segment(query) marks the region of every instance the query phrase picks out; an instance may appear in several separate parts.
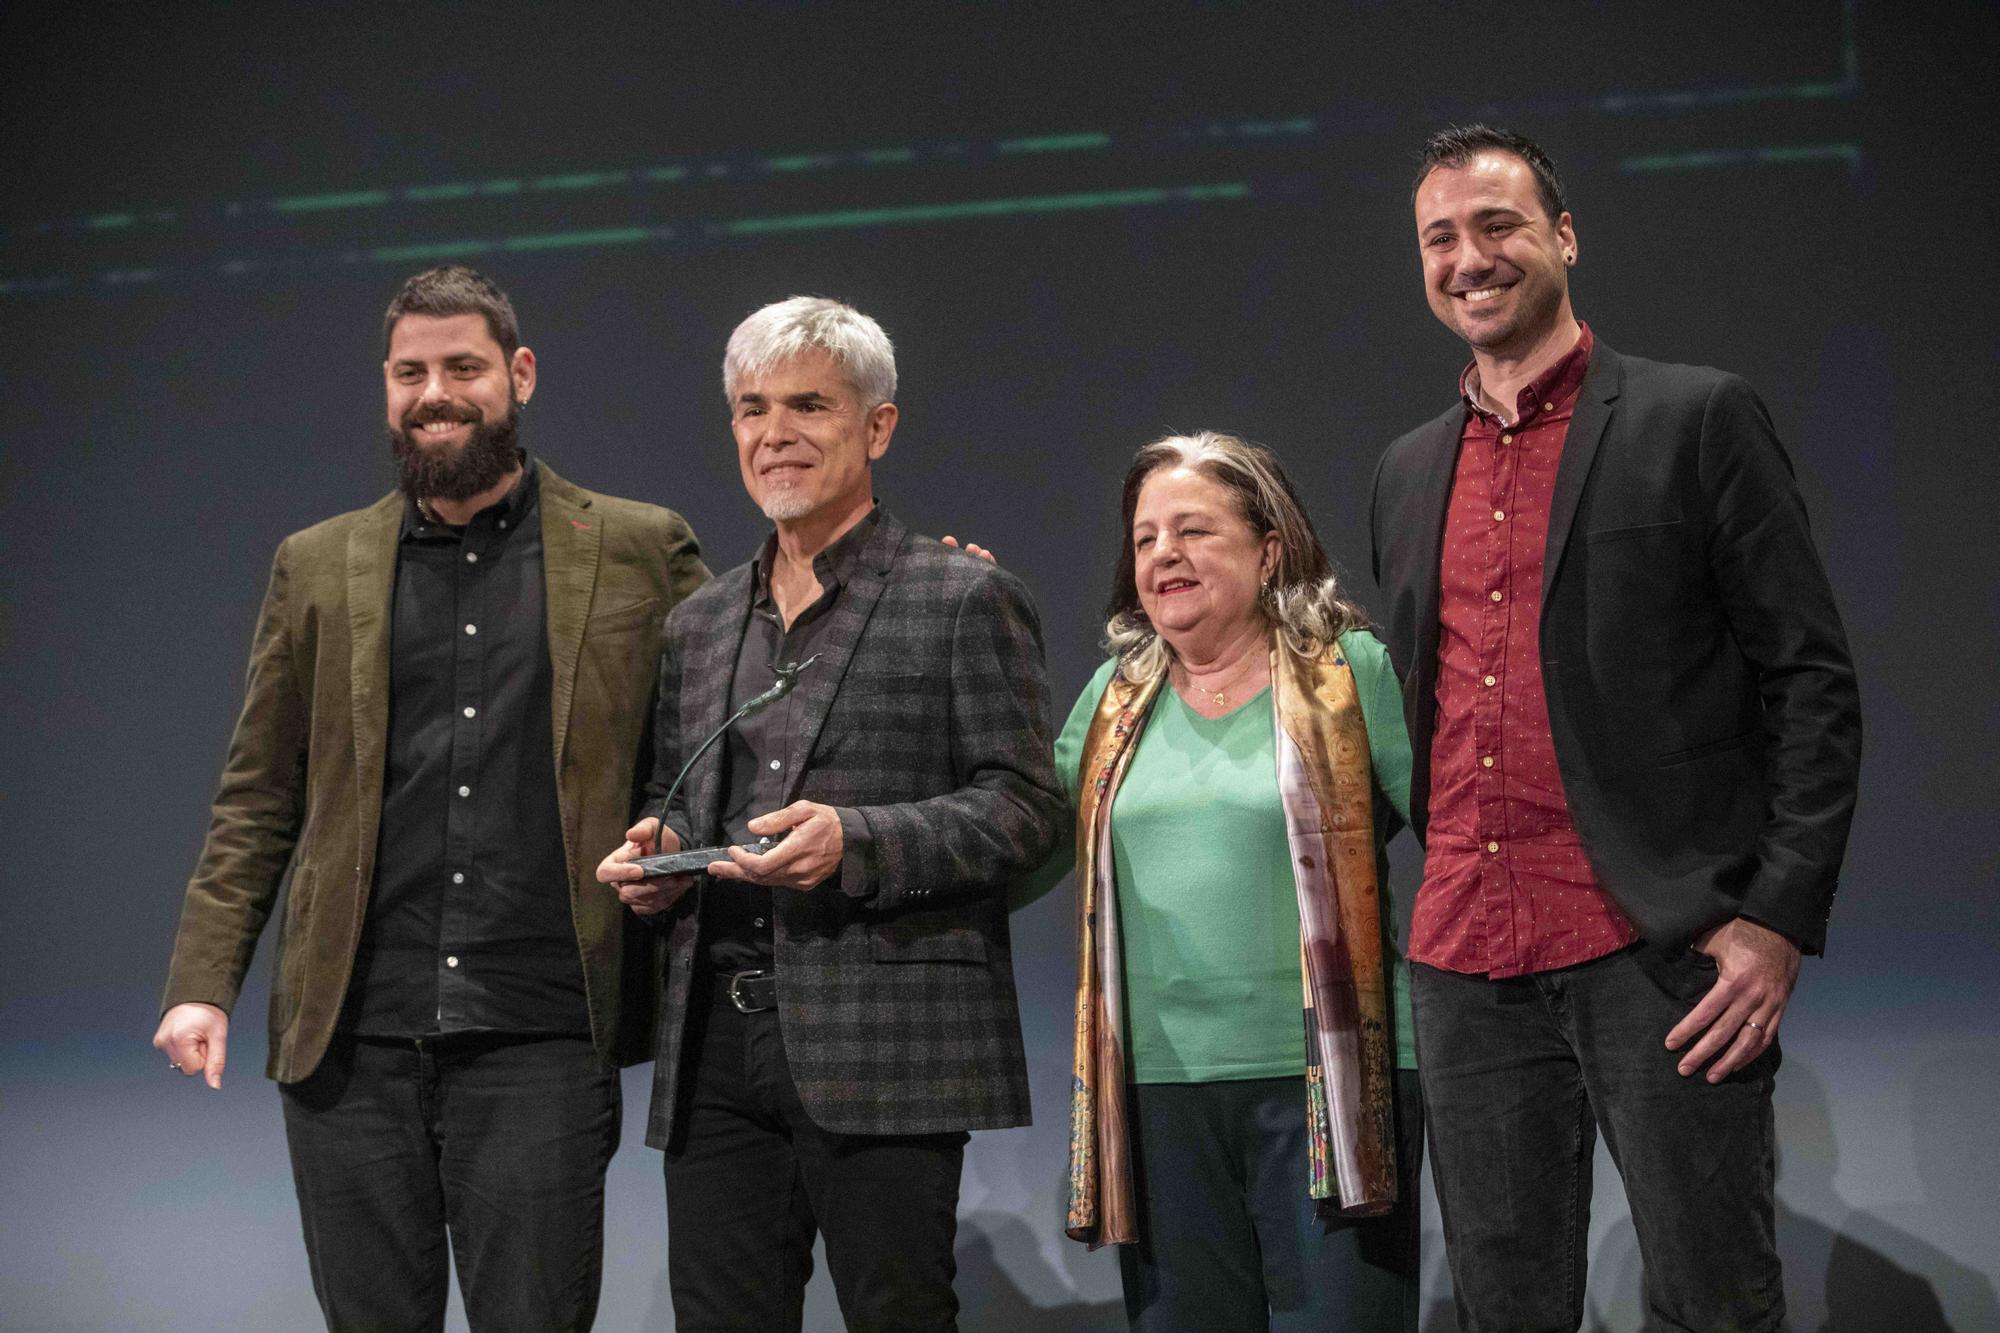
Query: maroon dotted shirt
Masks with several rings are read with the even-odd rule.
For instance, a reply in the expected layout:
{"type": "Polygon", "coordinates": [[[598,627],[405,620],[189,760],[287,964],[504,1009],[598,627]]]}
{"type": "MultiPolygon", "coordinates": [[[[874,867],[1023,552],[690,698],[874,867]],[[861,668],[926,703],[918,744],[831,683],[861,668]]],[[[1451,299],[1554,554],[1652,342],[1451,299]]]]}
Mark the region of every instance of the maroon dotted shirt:
{"type": "Polygon", "coordinates": [[[1460,382],[1469,409],[1447,512],[1440,571],[1440,629],[1426,865],[1414,912],[1408,957],[1449,971],[1505,977],[1548,971],[1607,955],[1638,939],[1637,932],[1597,880],[1574,824],[1557,768],[1541,669],[1538,632],[1551,496],[1567,432],[1595,341],[1586,325],[1574,349],[1519,394],[1511,425],[1478,406],[1476,368],[1468,367],[1460,382]]]}

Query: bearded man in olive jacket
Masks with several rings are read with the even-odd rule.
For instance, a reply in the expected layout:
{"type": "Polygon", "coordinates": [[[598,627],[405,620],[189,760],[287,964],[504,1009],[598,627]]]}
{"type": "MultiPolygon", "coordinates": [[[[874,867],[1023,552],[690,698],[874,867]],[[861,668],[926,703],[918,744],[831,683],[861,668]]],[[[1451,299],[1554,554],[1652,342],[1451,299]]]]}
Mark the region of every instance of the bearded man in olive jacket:
{"type": "Polygon", "coordinates": [[[156,1041],[175,1069],[221,1087],[229,1019],[258,937],[289,872],[271,1004],[268,1075],[279,1081],[315,1290],[330,1328],[440,1327],[447,1299],[447,1239],[473,1328],[584,1329],[594,1319],[601,1267],[603,1179],[620,1134],[619,1067],[649,1057],[656,954],[650,937],[592,877],[596,852],[626,826],[647,738],[653,668],[665,613],[708,578],[690,528],[671,511],[595,494],[566,482],[515,445],[517,414],[535,390],[536,366],[505,295],[481,274],[453,266],[412,277],[389,307],[385,325],[387,423],[402,477],[398,493],[290,536],[279,547],[253,645],[245,695],[205,846],[185,898],[156,1041]]]}

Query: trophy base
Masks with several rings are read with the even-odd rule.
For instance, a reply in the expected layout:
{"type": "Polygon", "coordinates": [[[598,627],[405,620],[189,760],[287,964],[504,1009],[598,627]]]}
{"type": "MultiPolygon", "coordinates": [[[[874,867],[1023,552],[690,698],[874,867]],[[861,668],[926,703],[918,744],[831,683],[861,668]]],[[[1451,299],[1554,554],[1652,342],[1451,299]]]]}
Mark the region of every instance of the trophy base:
{"type": "MultiPolygon", "coordinates": [[[[715,846],[637,858],[630,863],[640,867],[647,878],[699,872],[711,863],[729,859],[727,846],[715,846]]],[[[760,837],[751,843],[734,844],[753,854],[763,854],[775,848],[787,834],[782,832],[776,835],[760,837]]]]}

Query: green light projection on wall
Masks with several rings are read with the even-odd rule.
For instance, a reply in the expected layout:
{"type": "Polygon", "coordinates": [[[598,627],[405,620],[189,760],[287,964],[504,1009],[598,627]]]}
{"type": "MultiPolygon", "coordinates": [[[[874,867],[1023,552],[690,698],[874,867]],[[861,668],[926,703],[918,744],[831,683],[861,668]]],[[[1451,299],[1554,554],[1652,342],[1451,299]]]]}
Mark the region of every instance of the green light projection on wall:
{"type": "MultiPolygon", "coordinates": [[[[464,223],[441,223],[439,239],[328,241],[320,247],[290,244],[291,234],[265,231],[297,221],[414,207],[396,229],[419,223],[424,207],[555,194],[602,194],[620,211],[619,193],[641,204],[657,188],[725,181],[752,187],[760,180],[804,173],[860,172],[886,180],[903,169],[998,170],[1003,162],[1015,178],[1041,161],[1123,160],[1179,145],[1205,152],[1267,152],[1274,141],[1332,138],[1351,131],[1351,114],[1216,120],[1137,131],[1068,130],[982,141],[946,140],[865,148],[757,154],[619,168],[602,166],[540,175],[339,190],[177,207],[107,209],[67,221],[45,221],[8,229],[10,241],[59,236],[127,248],[163,231],[209,223],[223,227],[223,245],[268,246],[278,253],[191,257],[172,264],[156,253],[126,254],[91,273],[29,272],[0,277],[0,297],[54,293],[83,287],[122,288],[186,277],[308,271],[361,263],[439,262],[504,252],[573,251],[641,244],[681,244],[889,226],[940,225],[1020,216],[1230,202],[1252,198],[1252,180],[1121,188],[1059,189],[1002,195],[677,221],[672,225],[611,225],[484,236],[448,233],[464,223]]],[[[1854,99],[1860,90],[1855,0],[1841,0],[1841,66],[1837,78],[1753,86],[1707,87],[1613,94],[1575,103],[1580,113],[1697,112],[1716,107],[1854,99]]],[[[1637,154],[1618,160],[1617,170],[1632,174],[1837,165],[1858,178],[1864,158],[1857,142],[1766,144],[1637,154]]]]}
{"type": "Polygon", "coordinates": [[[1020,197],[951,203],[847,210],[744,219],[720,225],[721,234],[741,236],[888,225],[943,222],[1026,214],[1065,212],[1158,205],[1177,202],[1198,203],[1249,198],[1252,189],[1246,182],[1207,185],[1020,197]]]}
{"type": "Polygon", "coordinates": [[[1632,173],[1674,172],[1748,166],[1780,166],[1842,162],[1851,174],[1858,173],[1863,165],[1860,145],[1848,143],[1828,144],[1772,146],[1703,150],[1629,157],[1619,161],[1619,170],[1632,173]]]}

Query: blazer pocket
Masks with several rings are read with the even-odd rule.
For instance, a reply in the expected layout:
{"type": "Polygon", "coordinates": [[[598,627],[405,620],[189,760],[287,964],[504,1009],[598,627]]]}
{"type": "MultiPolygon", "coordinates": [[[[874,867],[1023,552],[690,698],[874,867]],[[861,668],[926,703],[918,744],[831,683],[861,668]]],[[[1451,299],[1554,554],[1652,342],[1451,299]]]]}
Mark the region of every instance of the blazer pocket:
{"type": "Polygon", "coordinates": [[[639,601],[592,613],[587,623],[586,633],[593,636],[615,635],[646,625],[650,617],[658,616],[658,598],[646,598],[639,601]]]}
{"type": "Polygon", "coordinates": [[[1671,532],[1679,528],[1683,522],[1679,519],[1616,527],[1587,533],[1586,541],[1591,544],[1609,543],[1671,532]]]}
{"type": "Polygon", "coordinates": [[[949,696],[947,683],[919,672],[850,672],[843,677],[825,719],[818,759],[823,762],[830,756],[827,748],[836,738],[875,738],[894,735],[914,735],[934,738],[941,747],[945,743],[944,708],[949,696]]]}
{"type": "Polygon", "coordinates": [[[923,672],[850,670],[843,678],[836,699],[842,694],[902,695],[922,690],[931,678],[923,672]]]}
{"type": "Polygon", "coordinates": [[[1748,747],[1761,738],[1761,731],[1750,731],[1733,736],[1674,751],[1660,757],[1656,762],[1659,767],[1670,767],[1718,754],[1748,747]]]}
{"type": "Polygon", "coordinates": [[[879,963],[930,962],[957,962],[984,963],[988,957],[987,942],[984,934],[972,926],[914,926],[897,923],[881,923],[870,927],[872,958],[879,963]]]}

